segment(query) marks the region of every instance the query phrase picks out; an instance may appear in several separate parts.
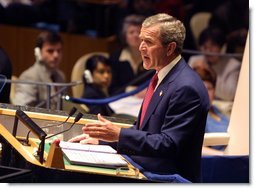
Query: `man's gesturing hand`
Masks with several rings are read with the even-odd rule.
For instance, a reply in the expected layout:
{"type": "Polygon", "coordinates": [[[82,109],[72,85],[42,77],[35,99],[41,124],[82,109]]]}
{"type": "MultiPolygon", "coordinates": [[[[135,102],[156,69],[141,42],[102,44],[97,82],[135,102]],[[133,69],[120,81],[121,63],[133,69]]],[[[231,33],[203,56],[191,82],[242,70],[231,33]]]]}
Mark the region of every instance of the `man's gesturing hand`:
{"type": "Polygon", "coordinates": [[[120,132],[121,128],[117,126],[112,124],[112,122],[106,119],[99,114],[98,113],[98,118],[99,122],[93,123],[89,123],[85,125],[82,129],[83,131],[83,133],[88,134],[90,137],[105,141],[112,142],[118,141],[119,139],[120,132]]]}

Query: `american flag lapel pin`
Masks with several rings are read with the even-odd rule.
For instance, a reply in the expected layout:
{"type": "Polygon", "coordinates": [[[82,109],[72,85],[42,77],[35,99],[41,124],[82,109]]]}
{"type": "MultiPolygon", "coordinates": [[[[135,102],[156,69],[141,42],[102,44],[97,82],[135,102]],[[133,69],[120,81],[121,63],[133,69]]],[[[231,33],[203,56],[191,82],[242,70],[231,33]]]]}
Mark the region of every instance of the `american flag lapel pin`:
{"type": "Polygon", "coordinates": [[[162,89],[159,94],[159,96],[162,96],[163,92],[162,89]]]}

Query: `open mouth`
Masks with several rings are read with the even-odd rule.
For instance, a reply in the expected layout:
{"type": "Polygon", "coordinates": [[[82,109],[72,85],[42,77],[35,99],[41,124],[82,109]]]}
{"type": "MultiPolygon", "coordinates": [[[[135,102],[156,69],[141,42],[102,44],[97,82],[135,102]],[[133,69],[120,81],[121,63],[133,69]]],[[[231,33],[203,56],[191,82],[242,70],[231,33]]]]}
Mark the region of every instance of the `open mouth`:
{"type": "Polygon", "coordinates": [[[150,59],[149,56],[144,55],[143,58],[145,60],[149,60],[150,59]]]}

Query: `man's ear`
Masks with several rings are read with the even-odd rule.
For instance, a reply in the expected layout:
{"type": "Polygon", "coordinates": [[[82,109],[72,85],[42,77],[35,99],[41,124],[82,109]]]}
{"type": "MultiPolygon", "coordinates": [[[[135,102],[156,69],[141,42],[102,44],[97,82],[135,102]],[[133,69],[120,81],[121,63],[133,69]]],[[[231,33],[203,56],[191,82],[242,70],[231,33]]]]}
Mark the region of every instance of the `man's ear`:
{"type": "Polygon", "coordinates": [[[167,47],[167,56],[168,56],[172,55],[175,51],[176,47],[176,42],[170,42],[167,47]]]}

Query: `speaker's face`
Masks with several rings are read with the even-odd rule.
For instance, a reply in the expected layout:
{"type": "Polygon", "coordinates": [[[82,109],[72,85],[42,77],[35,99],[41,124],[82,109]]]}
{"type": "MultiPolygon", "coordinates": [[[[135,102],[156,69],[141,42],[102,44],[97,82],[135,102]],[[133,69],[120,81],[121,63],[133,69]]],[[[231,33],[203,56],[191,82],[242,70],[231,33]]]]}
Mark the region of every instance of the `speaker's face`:
{"type": "Polygon", "coordinates": [[[174,48],[171,48],[171,43],[169,44],[170,48],[168,47],[164,47],[161,42],[160,35],[159,37],[160,29],[158,24],[150,27],[143,27],[141,30],[140,35],[141,43],[139,47],[141,54],[143,62],[143,67],[147,70],[149,70],[154,69],[158,71],[169,63],[172,58],[172,53],[174,52],[174,48]]]}
{"type": "Polygon", "coordinates": [[[58,68],[58,66],[62,59],[62,52],[63,54],[62,44],[60,43],[52,44],[45,42],[47,43],[44,43],[41,49],[41,54],[42,60],[49,69],[54,69],[58,68]]]}

